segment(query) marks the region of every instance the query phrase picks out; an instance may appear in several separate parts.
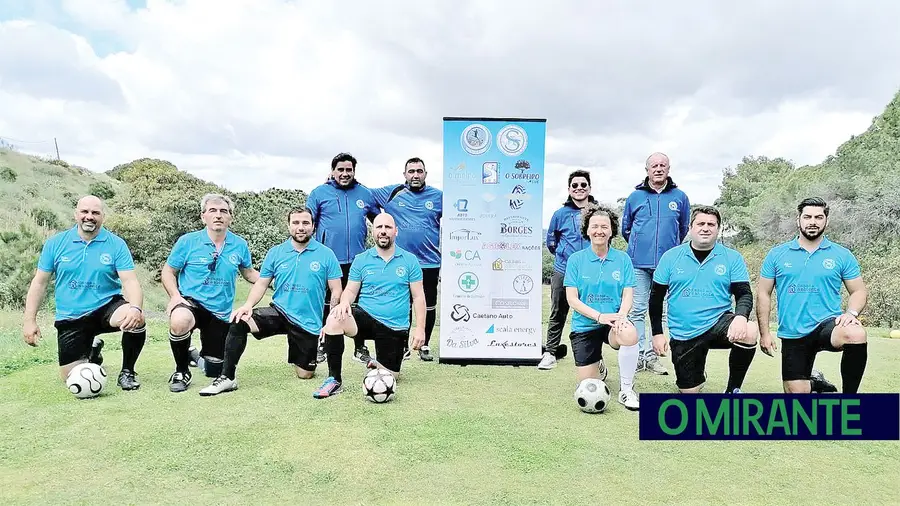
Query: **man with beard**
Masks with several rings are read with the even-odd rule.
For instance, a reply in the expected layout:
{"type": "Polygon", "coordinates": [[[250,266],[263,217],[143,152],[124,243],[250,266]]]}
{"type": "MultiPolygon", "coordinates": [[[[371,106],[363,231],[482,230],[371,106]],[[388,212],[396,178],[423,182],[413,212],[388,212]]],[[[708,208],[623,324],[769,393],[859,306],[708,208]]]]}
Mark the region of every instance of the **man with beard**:
{"type": "Polygon", "coordinates": [[[842,352],[841,362],[842,392],[857,394],[865,369],[867,360],[867,332],[858,319],[867,302],[867,292],[856,257],[846,248],[829,240],[824,234],[828,223],[829,207],[822,198],[806,198],[798,206],[797,224],[800,234],[797,238],[772,248],[764,258],[758,283],[758,298],[757,315],[761,331],[761,349],[771,357],[777,347],[769,329],[772,290],[777,287],[778,336],[782,343],[782,376],[784,392],[789,393],[834,392],[837,388],[825,380],[822,374],[812,368],[819,351],[842,352]],[[841,310],[841,285],[847,288],[849,295],[846,310],[841,310]]]}
{"type": "MultiPolygon", "coordinates": [[[[550,253],[554,255],[554,269],[551,278],[551,308],[544,352],[538,368],[544,370],[555,368],[558,359],[565,355],[564,345],[560,345],[562,333],[570,308],[564,283],[568,258],[574,253],[591,245],[590,241],[582,233],[582,210],[590,203],[597,203],[591,195],[591,180],[590,173],[584,170],[576,170],[568,175],[568,190],[569,196],[565,203],[552,215],[546,237],[546,245],[550,253]]],[[[605,366],[601,360],[599,364],[601,375],[605,375],[605,366]]]]}
{"type": "MultiPolygon", "coordinates": [[[[314,220],[317,224],[315,239],[333,251],[337,257],[342,269],[342,286],[346,287],[351,264],[354,258],[365,249],[365,241],[368,234],[367,219],[371,221],[380,212],[370,189],[358,182],[355,177],[357,159],[348,153],[340,153],[331,160],[331,176],[328,181],[312,190],[307,199],[306,206],[312,211],[314,220]]],[[[367,363],[370,358],[369,351],[361,337],[355,340],[355,348],[353,358],[359,362],[367,363]]],[[[325,306],[322,317],[323,324],[331,310],[330,302],[330,291],[326,296],[325,306]]]]}
{"type": "Polygon", "coordinates": [[[247,241],[229,230],[235,208],[229,197],[217,194],[203,195],[200,204],[201,218],[206,228],[182,235],[176,242],[161,272],[162,284],[170,298],[166,311],[169,317],[169,341],[175,363],[175,372],[169,377],[170,392],[184,392],[193,379],[189,367],[192,358],[207,377],[217,378],[221,373],[230,316],[233,309],[237,276],[239,272],[246,281],[255,284],[260,274],[252,268],[251,255],[247,241]],[[190,346],[192,333],[196,329],[200,329],[201,351],[197,351],[190,346]]]}
{"type": "MultiPolygon", "coordinates": [[[[436,320],[436,309],[441,262],[440,241],[443,191],[425,184],[427,173],[423,159],[415,157],[407,160],[404,170],[405,184],[388,186],[371,190],[377,203],[386,212],[395,218],[398,229],[403,232],[397,235],[396,245],[417,257],[423,272],[423,284],[426,306],[425,331],[425,343],[417,353],[422,361],[433,361],[429,346],[436,320]]],[[[410,358],[408,343],[404,353],[404,359],[410,358]]]]}
{"type": "Polygon", "coordinates": [[[633,305],[629,318],[634,324],[638,332],[640,352],[638,370],[646,370],[655,374],[668,375],[667,370],[659,361],[646,330],[645,321],[654,271],[664,253],[683,242],[689,231],[690,203],[686,194],[680,190],[669,175],[670,165],[669,159],[664,153],[652,153],[645,162],[646,177],[626,199],[622,217],[622,235],[628,243],[627,252],[632,259],[635,270],[636,282],[633,305]]]}
{"type": "Polygon", "coordinates": [[[655,271],[650,297],[650,314],[654,352],[663,357],[671,346],[677,386],[681,393],[699,393],[706,380],[706,360],[709,349],[730,349],[729,362],[729,375],[725,393],[739,393],[755,354],[759,331],[756,324],[749,321],[753,300],[748,270],[741,254],[717,241],[721,225],[721,215],[715,207],[699,206],[692,211],[690,219],[690,242],[666,251],[662,256],[655,271]],[[668,322],[670,341],[666,342],[662,324],[663,302],[668,293],[668,322]],[[736,302],[732,310],[732,295],[736,302]]]}
{"type": "Polygon", "coordinates": [[[45,242],[40,255],[35,275],[28,290],[25,303],[23,334],[25,342],[36,347],[42,335],[35,319],[51,276],[55,273],[55,326],[57,330],[58,356],[61,377],[65,380],[74,367],[85,362],[101,365],[103,361],[101,352],[104,342],[97,335],[122,331],[122,365],[117,384],[124,390],[135,390],[141,386],[135,371],[135,364],[146,341],[145,323],[142,311],[143,294],[134,270],[133,256],[123,239],[104,228],[105,210],[103,202],[97,196],[85,196],[77,202],[74,214],[76,223],[74,227],[56,234],[45,242]]]}
{"type": "Polygon", "coordinates": [[[365,336],[375,342],[377,361],[369,360],[367,368],[383,367],[398,377],[402,365],[404,348],[409,337],[410,325],[409,307],[411,298],[416,320],[412,349],[417,351],[425,342],[425,304],[422,270],[416,256],[394,244],[398,232],[393,217],[386,212],[375,217],[373,225],[375,246],[358,255],[352,263],[347,286],[341,295],[340,302],[332,311],[327,320],[324,330],[329,376],[313,397],[326,398],[342,392],[342,356],[344,349],[344,336],[353,337],[365,336]],[[350,302],[358,296],[358,304],[352,307],[350,302]]]}
{"type": "Polygon", "coordinates": [[[340,299],[342,274],[336,255],[328,248],[312,238],[315,223],[312,212],[309,208],[294,208],[287,214],[291,238],[268,250],[262,265],[259,278],[251,290],[245,303],[233,312],[225,346],[225,358],[222,373],[208,386],[200,391],[200,396],[211,396],[237,389],[236,367],[246,347],[248,333],[252,333],[257,340],[277,335],[286,335],[288,344],[288,362],[292,364],[299,379],[311,379],[317,366],[316,353],[319,336],[322,327],[321,316],[325,306],[326,287],[331,291],[332,305],[336,306],[340,299]],[[254,308],[263,297],[274,280],[274,292],[270,307],[254,308]]]}

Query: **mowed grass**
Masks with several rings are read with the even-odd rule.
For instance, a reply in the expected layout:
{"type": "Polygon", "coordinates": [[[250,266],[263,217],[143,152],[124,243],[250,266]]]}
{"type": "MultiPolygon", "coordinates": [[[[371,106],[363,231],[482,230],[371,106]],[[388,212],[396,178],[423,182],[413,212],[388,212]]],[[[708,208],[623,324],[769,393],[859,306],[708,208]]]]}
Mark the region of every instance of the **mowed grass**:
{"type": "MultiPolygon", "coordinates": [[[[117,334],[106,335],[105,364],[112,378],[101,398],[78,401],[62,387],[55,362],[55,334],[48,316],[41,322],[45,341],[35,350],[21,342],[21,314],[0,312],[0,504],[264,504],[310,502],[332,504],[833,504],[844,503],[897,504],[900,446],[897,442],[723,442],[719,441],[669,442],[639,441],[638,416],[616,403],[603,415],[582,414],[573,403],[574,365],[570,355],[550,372],[531,367],[453,366],[410,360],[405,362],[396,400],[384,405],[368,404],[361,395],[362,365],[350,361],[350,340],[343,368],[347,391],[334,399],[314,400],[311,395],[326,374],[323,366],[312,381],[298,380],[287,363],[284,337],[250,341],[238,370],[240,390],[207,399],[196,394],[210,380],[197,375],[189,392],[170,394],[166,382],[173,367],[164,321],[151,321],[149,340],[137,365],[143,385],[138,392],[122,392],[113,384],[122,360],[117,334]]],[[[873,330],[863,392],[900,392],[900,340],[880,338],[883,331],[873,330]]],[[[747,391],[779,392],[780,360],[758,353],[744,386],[747,391]]],[[[709,391],[722,391],[726,380],[727,352],[712,351],[708,363],[709,391]]],[[[674,377],[638,373],[638,392],[674,391],[674,377]]],[[[816,364],[839,386],[839,355],[821,353],[816,364]]],[[[605,348],[611,390],[618,393],[618,369],[615,351],[605,348]]]]}

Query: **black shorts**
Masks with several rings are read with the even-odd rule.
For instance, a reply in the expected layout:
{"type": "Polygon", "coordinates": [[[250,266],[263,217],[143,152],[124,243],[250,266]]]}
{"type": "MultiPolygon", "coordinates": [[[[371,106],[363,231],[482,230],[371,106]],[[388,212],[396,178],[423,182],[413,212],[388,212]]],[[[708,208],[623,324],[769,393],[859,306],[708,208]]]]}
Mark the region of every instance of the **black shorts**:
{"type": "Polygon", "coordinates": [[[58,361],[61,366],[89,358],[94,338],[100,334],[116,332],[118,328],[110,325],[110,319],[118,308],[129,303],[120,295],[116,295],[109,302],[90,313],[77,319],[55,321],[54,325],[57,330],[58,348],[58,361]]]}
{"type": "Polygon", "coordinates": [[[404,351],[409,338],[409,329],[403,330],[393,330],[377,320],[364,310],[355,305],[352,309],[352,315],[358,328],[357,337],[374,340],[375,345],[376,359],[381,365],[394,372],[400,372],[404,351]]]}
{"type": "Polygon", "coordinates": [[[582,332],[570,332],[570,340],[576,367],[579,367],[591,365],[602,361],[602,345],[609,342],[609,335],[611,331],[611,326],[602,323],[598,329],[582,332]]]}
{"type": "Polygon", "coordinates": [[[736,314],[726,311],[712,327],[702,334],[692,339],[683,341],[671,339],[669,343],[672,355],[672,360],[676,376],[676,386],[681,389],[689,389],[694,388],[704,383],[706,379],[705,371],[707,354],[710,349],[730,349],[733,345],[728,338],[728,330],[736,314]]]}
{"type": "Polygon", "coordinates": [[[188,332],[192,332],[199,329],[201,345],[200,356],[209,357],[224,360],[225,342],[230,325],[229,321],[223,321],[214,315],[194,298],[184,297],[189,304],[182,303],[175,306],[174,310],[178,308],[185,308],[192,312],[194,319],[194,325],[188,332]]]}
{"type": "Polygon", "coordinates": [[[426,309],[433,309],[437,306],[438,290],[438,286],[440,278],[440,267],[434,268],[422,268],[423,278],[423,287],[426,306],[426,309]]]}
{"type": "Polygon", "coordinates": [[[818,325],[812,332],[800,338],[781,338],[782,376],[782,381],[805,380],[810,379],[816,355],[820,351],[836,352],[840,351],[831,344],[831,335],[836,325],[835,318],[829,318],[818,325]]]}
{"type": "Polygon", "coordinates": [[[315,371],[317,363],[316,359],[318,340],[319,336],[309,333],[289,320],[282,311],[273,305],[269,307],[255,308],[252,313],[252,317],[260,331],[252,334],[258,340],[277,335],[286,335],[288,345],[287,362],[310,372],[315,371]]]}
{"type": "MultiPolygon", "coordinates": [[[[324,326],[331,309],[330,302],[331,296],[331,292],[326,282],[325,302],[322,322],[324,326]]],[[[341,264],[340,267],[342,272],[341,283],[342,289],[345,289],[348,283],[349,278],[349,274],[352,264],[341,264]]],[[[357,294],[357,302],[358,300],[359,294],[357,294]]]]}

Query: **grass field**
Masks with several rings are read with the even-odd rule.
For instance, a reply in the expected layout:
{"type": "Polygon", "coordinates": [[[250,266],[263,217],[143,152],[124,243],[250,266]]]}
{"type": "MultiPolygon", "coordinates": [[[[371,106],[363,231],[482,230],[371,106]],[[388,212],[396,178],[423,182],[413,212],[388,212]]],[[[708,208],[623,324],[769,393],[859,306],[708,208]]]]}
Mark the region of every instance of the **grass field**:
{"type": "MultiPolygon", "coordinates": [[[[121,392],[113,383],[122,359],[115,335],[108,335],[104,357],[112,379],[104,396],[79,402],[60,385],[55,362],[55,336],[49,315],[42,315],[44,342],[35,350],[21,343],[21,314],[0,311],[0,504],[264,504],[310,502],[333,504],[818,504],[898,504],[900,444],[893,442],[643,442],[638,439],[638,416],[616,403],[603,415],[582,414],[572,401],[574,366],[570,356],[552,371],[496,366],[451,366],[407,360],[396,400],[383,406],[367,403],[354,383],[362,380],[363,367],[345,357],[345,381],[352,385],[336,399],[316,400],[310,395],[325,375],[323,369],[310,381],[298,380],[285,362],[286,346],[282,337],[250,342],[238,370],[239,391],[205,399],[196,394],[209,380],[197,375],[189,392],[172,395],[165,384],[173,366],[163,320],[151,321],[149,339],[137,366],[143,385],[138,392],[121,392]]],[[[863,392],[900,392],[900,340],[880,338],[883,331],[873,330],[863,392]]],[[[744,386],[747,391],[779,392],[779,360],[758,353],[744,386]]],[[[722,391],[727,367],[726,352],[713,351],[709,361],[709,391],[722,391]]],[[[638,373],[638,392],[673,391],[674,378],[638,373]]],[[[816,365],[839,386],[839,355],[820,354],[816,365]]],[[[603,354],[611,370],[608,382],[614,393],[619,390],[616,354],[607,347],[603,354]]]]}

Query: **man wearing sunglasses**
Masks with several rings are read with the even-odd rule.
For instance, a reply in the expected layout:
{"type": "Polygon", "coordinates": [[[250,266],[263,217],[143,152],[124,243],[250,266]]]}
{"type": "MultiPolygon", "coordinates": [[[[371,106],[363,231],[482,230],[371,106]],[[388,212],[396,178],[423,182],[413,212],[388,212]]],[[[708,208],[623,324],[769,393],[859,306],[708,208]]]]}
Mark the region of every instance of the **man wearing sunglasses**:
{"type": "Polygon", "coordinates": [[[192,377],[189,367],[193,360],[207,377],[217,378],[221,373],[230,318],[233,307],[238,273],[249,283],[255,283],[260,275],[252,266],[248,242],[228,229],[233,220],[234,206],[229,197],[217,194],[207,194],[200,200],[201,218],[206,228],[182,235],[176,242],[161,272],[162,283],[170,298],[166,311],[169,316],[169,338],[176,368],[169,380],[170,392],[183,392],[191,385],[192,377]],[[200,329],[201,351],[191,347],[191,335],[195,329],[200,329]]]}
{"type": "MultiPolygon", "coordinates": [[[[555,368],[558,359],[565,355],[565,348],[560,346],[561,336],[570,308],[568,303],[564,281],[568,258],[574,253],[590,246],[590,240],[585,238],[582,233],[582,209],[589,203],[597,203],[591,195],[591,181],[589,172],[577,169],[568,175],[568,198],[558,210],[552,215],[546,238],[546,244],[550,253],[554,255],[554,269],[551,279],[551,310],[547,332],[545,350],[538,368],[544,370],[555,368]]],[[[604,368],[602,360],[599,365],[602,373],[604,368]]]]}
{"type": "MultiPolygon", "coordinates": [[[[340,153],[331,160],[331,177],[323,184],[313,189],[308,196],[306,205],[314,213],[313,218],[317,225],[315,232],[315,239],[333,251],[337,257],[342,269],[342,288],[346,288],[351,264],[356,256],[364,251],[368,232],[367,219],[370,223],[380,212],[370,189],[358,182],[355,177],[357,159],[349,153],[340,153]]],[[[371,358],[363,338],[356,337],[353,359],[366,364],[371,358]]],[[[323,314],[323,325],[331,310],[331,295],[329,290],[325,298],[325,308],[323,314]]],[[[324,345],[317,356],[318,363],[325,360],[324,345]]]]}
{"type": "Polygon", "coordinates": [[[629,317],[638,331],[640,354],[637,370],[646,370],[655,374],[667,375],[668,371],[662,365],[653,349],[651,336],[646,332],[645,320],[648,309],[651,288],[654,272],[663,254],[670,249],[681,244],[687,235],[690,227],[690,203],[686,194],[680,190],[669,175],[670,160],[664,153],[652,153],[645,162],[646,177],[627,198],[622,215],[622,235],[628,243],[627,251],[634,265],[636,282],[633,303],[629,317]]]}

